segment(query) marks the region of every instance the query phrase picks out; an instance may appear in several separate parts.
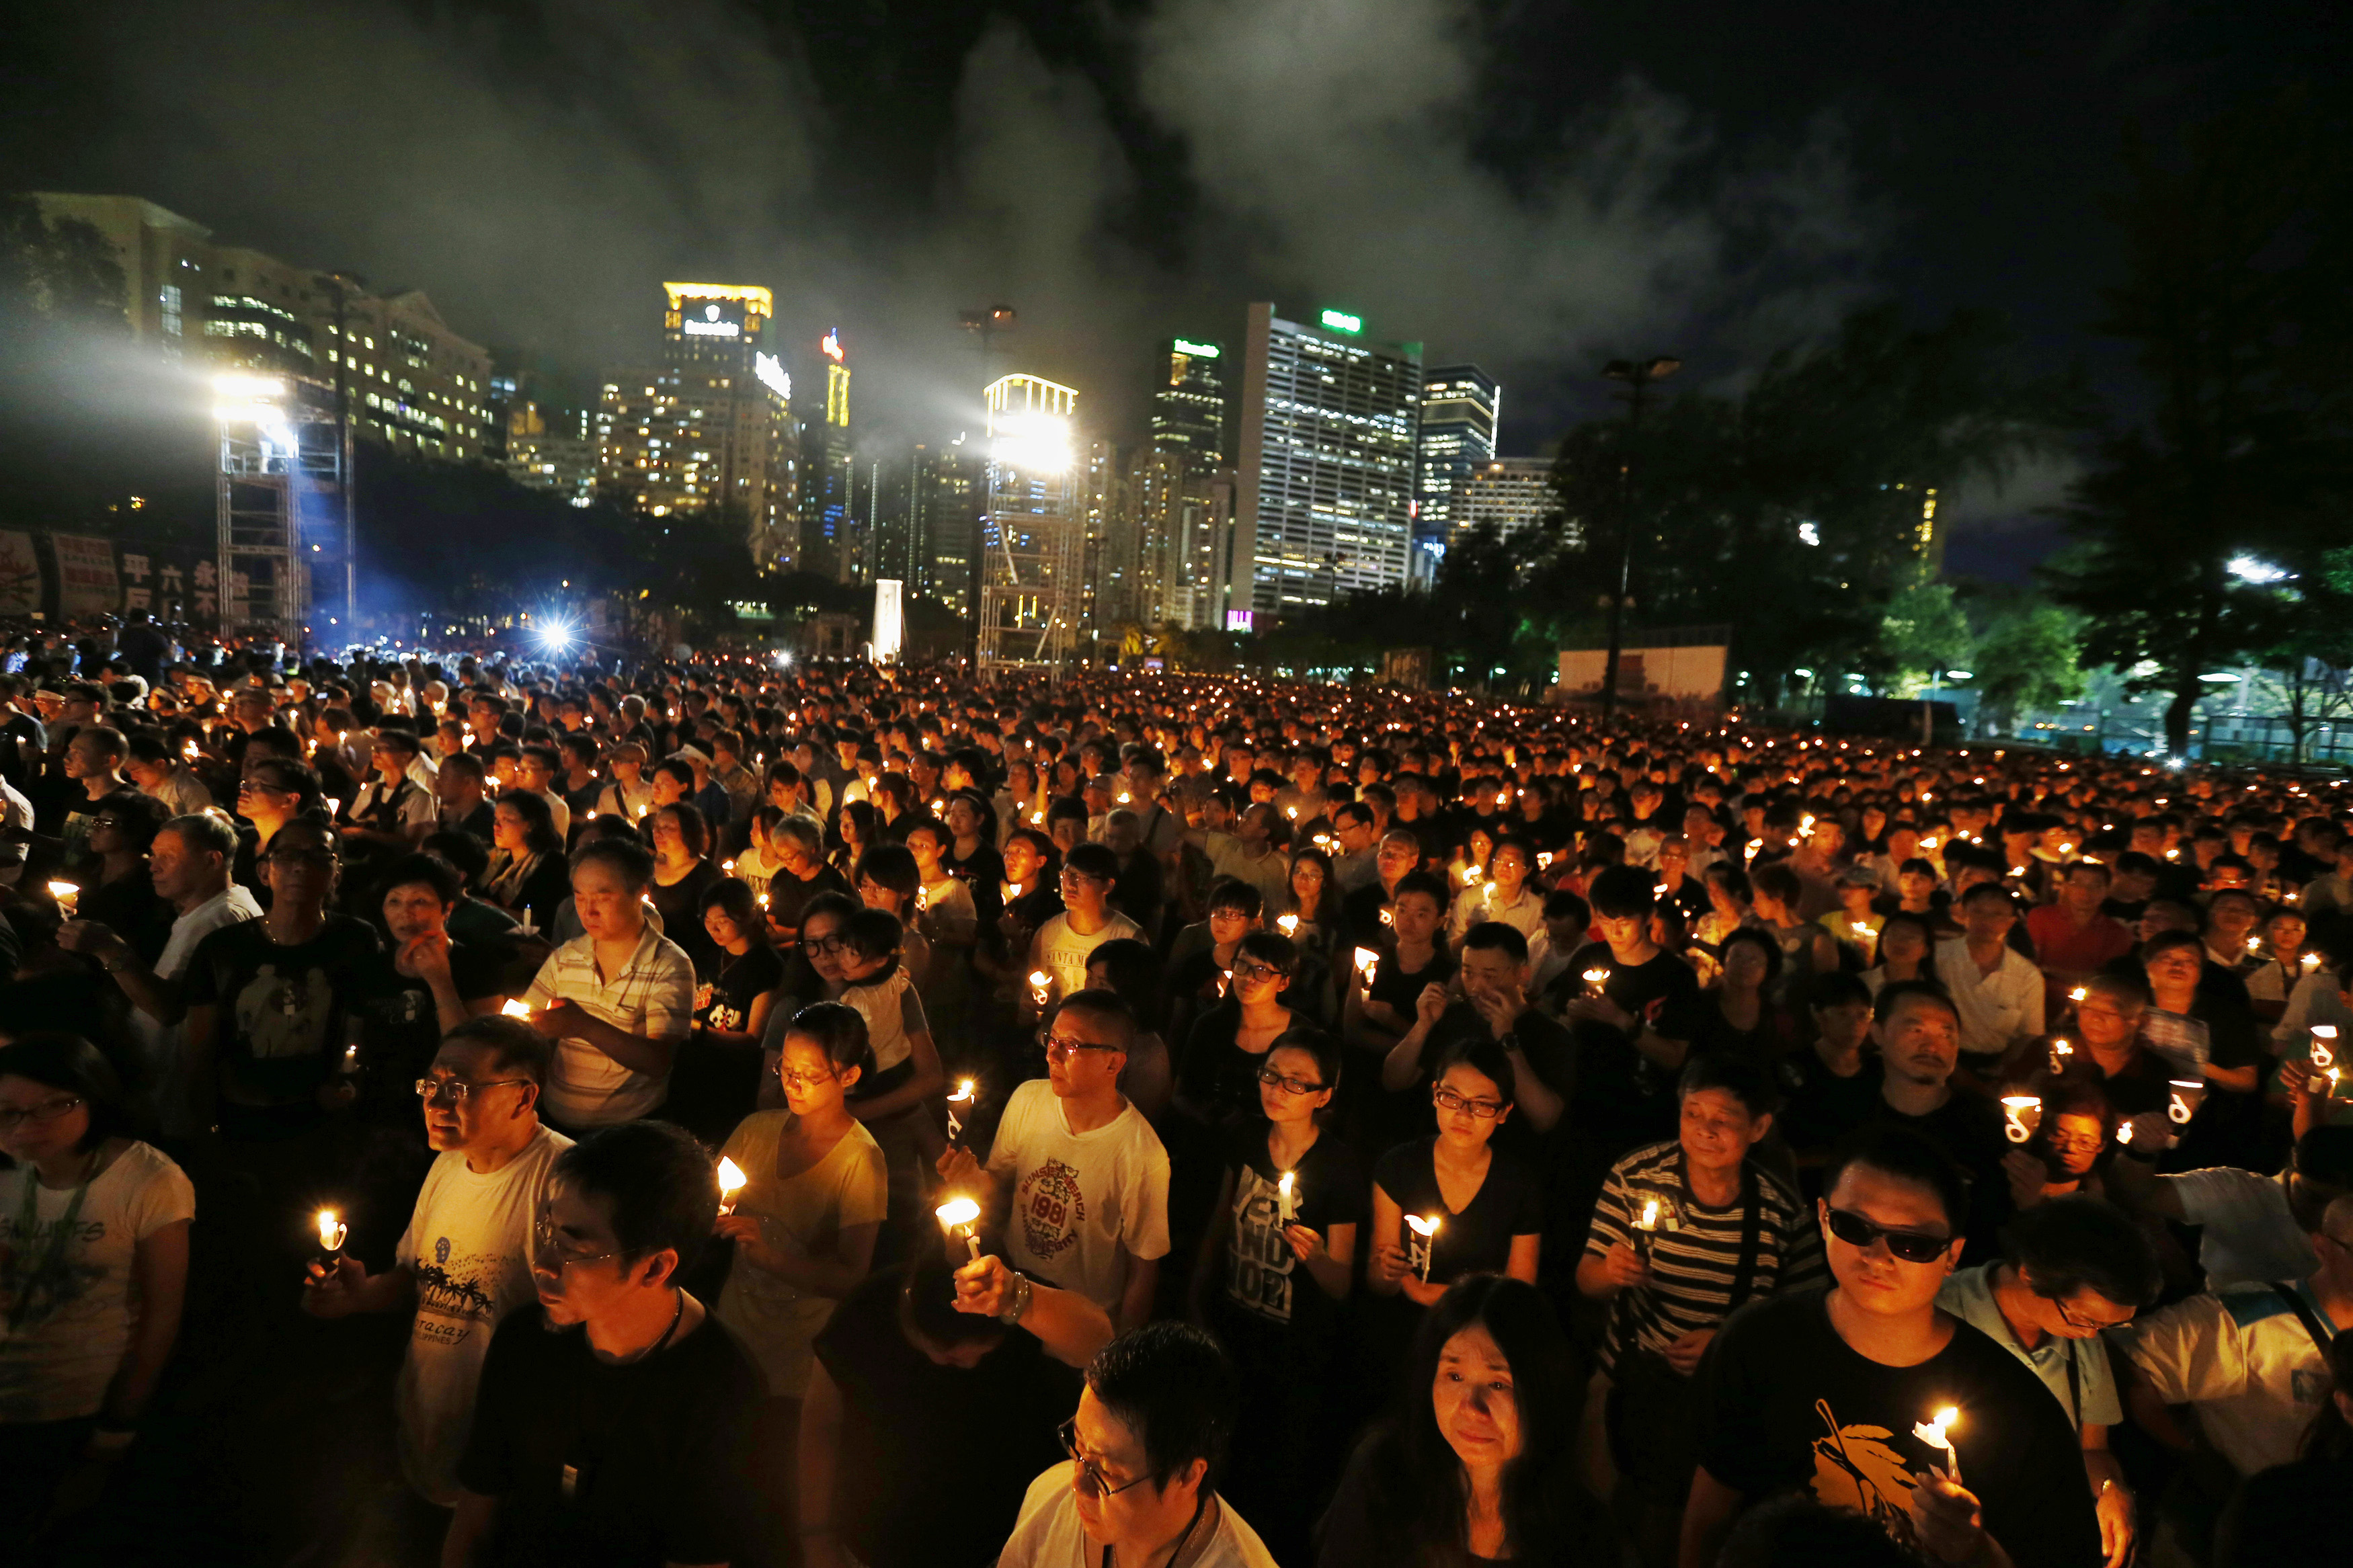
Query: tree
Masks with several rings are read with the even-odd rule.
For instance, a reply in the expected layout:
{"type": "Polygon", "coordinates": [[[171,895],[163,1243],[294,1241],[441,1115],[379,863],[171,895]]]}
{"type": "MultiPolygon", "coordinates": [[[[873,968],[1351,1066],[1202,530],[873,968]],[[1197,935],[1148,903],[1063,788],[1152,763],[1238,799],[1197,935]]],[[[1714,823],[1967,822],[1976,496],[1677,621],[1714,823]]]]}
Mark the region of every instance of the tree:
{"type": "Polygon", "coordinates": [[[1912,696],[1951,667],[1966,667],[1974,657],[1975,637],[1950,586],[1943,584],[1921,584],[1900,591],[1891,599],[1883,617],[1877,644],[1868,662],[1878,666],[1879,685],[1901,696],[1912,696]]]}
{"type": "Polygon", "coordinates": [[[2322,724],[2353,715],[2353,547],[2322,551],[2307,571],[2275,589],[2270,621],[2274,634],[2268,644],[2255,650],[2255,661],[2263,672],[2254,689],[2259,700],[2281,706],[2289,730],[2293,760],[2303,762],[2310,735],[2322,724]]]}
{"type": "Polygon", "coordinates": [[[2047,598],[2031,596],[2012,604],[1989,617],[1971,655],[1972,686],[1980,694],[1979,720],[1988,733],[2009,731],[2021,709],[2047,709],[2079,697],[2087,684],[2077,659],[2082,628],[2080,618],[2047,598]]]}
{"type": "Polygon", "coordinates": [[[2279,598],[2232,566],[2241,557],[2298,557],[2333,535],[2346,487],[2348,445],[2316,363],[2345,363],[2348,346],[2334,253],[2308,240],[2343,221],[2345,190],[2332,140],[2298,97],[2244,108],[2190,132],[2179,157],[2168,161],[2137,139],[2126,149],[2132,184],[2109,205],[2125,243],[2126,275],[2106,292],[2099,331],[2132,344],[2150,396],[2146,418],[2110,429],[2096,444],[2097,464],[2076,483],[2063,515],[2085,547],[2076,563],[2047,574],[2062,601],[2089,616],[2085,656],[2128,674],[2126,690],[2167,692],[2166,739],[2177,754],[2187,749],[2193,710],[2211,673],[2280,636],[2279,598]]]}

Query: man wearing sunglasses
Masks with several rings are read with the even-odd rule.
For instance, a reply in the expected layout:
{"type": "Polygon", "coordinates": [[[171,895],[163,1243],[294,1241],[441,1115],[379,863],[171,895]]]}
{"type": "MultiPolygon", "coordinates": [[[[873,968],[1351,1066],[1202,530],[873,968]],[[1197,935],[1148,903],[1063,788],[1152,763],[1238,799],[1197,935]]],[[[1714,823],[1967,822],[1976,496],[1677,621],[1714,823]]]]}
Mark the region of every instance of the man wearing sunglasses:
{"type": "Polygon", "coordinates": [[[1134,1331],[1107,1345],[1090,1362],[1076,1413],[1059,1434],[1069,1458],[1032,1482],[997,1568],[1055,1568],[1104,1559],[1121,1564],[1167,1564],[1191,1568],[1274,1568],[1274,1559],[1254,1530],[1217,1494],[1213,1485],[1230,1435],[1236,1405],[1236,1381],[1230,1363],[1207,1331],[1188,1324],[1161,1321],[1134,1331]]]}
{"type": "Polygon", "coordinates": [[[1939,1292],[1938,1306],[1987,1334],[2039,1375],[2079,1432],[2087,1478],[2097,1512],[2106,1568],[2122,1568],[2130,1556],[2136,1534],[2133,1500],[2121,1465],[2108,1447],[2108,1429],[2124,1415],[2101,1332],[2126,1325],[2158,1295],[2163,1280],[2154,1249],[2138,1227],[2121,1212],[2096,1197],[2070,1194],[2024,1209],[2005,1229],[2003,1259],[1955,1273],[1939,1292]]]}
{"type": "Polygon", "coordinates": [[[1951,1568],[2078,1568],[2096,1560],[2101,1541],[2075,1430],[2037,1375],[1988,1336],[1937,1307],[1938,1293],[1958,1260],[1963,1178],[1934,1143],[1905,1128],[1869,1126],[1828,1169],[1818,1213],[1834,1287],[1778,1296],[1734,1315],[1709,1346],[1699,1371],[1699,1464],[1687,1502],[1679,1560],[1683,1568],[1712,1565],[1736,1513],[1770,1496],[1793,1491],[1867,1515],[1929,1562],[1951,1568]],[[1947,1408],[1958,1411],[1950,1453],[1919,1435],[1947,1408]]]}
{"type": "Polygon", "coordinates": [[[416,1088],[428,1144],[437,1152],[390,1269],[375,1276],[347,1252],[332,1272],[312,1262],[303,1302],[306,1312],[327,1320],[362,1312],[416,1311],[396,1394],[400,1458],[406,1478],[420,1496],[444,1509],[458,1501],[456,1468],[470,1425],[480,1368],[498,1321],[534,1299],[530,1266],[533,1226],[546,1200],[554,1162],[573,1142],[542,1124],[536,1110],[553,1053],[550,1044],[520,1020],[493,1016],[471,1019],[449,1032],[416,1088]]]}

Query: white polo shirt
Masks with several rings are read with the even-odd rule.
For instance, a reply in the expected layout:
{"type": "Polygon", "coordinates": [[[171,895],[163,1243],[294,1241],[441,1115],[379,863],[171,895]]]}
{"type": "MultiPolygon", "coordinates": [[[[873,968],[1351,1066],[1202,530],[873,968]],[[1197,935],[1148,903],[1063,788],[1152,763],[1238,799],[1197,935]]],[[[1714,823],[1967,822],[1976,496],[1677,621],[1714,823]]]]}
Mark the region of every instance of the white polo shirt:
{"type": "Polygon", "coordinates": [[[1936,974],[1954,999],[1960,1021],[1960,1053],[1965,1057],[2000,1056],[2017,1037],[2041,1035],[2044,1028],[2044,984],[2039,968],[2014,949],[2004,946],[2002,961],[1991,974],[1982,973],[1962,938],[1939,941],[1936,954],[1936,974]]]}
{"type": "MultiPolygon", "coordinates": [[[[2241,1476],[2247,1476],[2295,1459],[2303,1435],[2327,1398],[2329,1385],[2326,1356],[2303,1320],[2282,1292],[2269,1284],[2230,1286],[2215,1293],[2192,1297],[2149,1316],[2117,1335],[2135,1365],[2164,1403],[2196,1405],[2201,1429],[2241,1476]]],[[[2327,1332],[2333,1328],[2327,1312],[2303,1280],[2286,1282],[2327,1332]]]]}

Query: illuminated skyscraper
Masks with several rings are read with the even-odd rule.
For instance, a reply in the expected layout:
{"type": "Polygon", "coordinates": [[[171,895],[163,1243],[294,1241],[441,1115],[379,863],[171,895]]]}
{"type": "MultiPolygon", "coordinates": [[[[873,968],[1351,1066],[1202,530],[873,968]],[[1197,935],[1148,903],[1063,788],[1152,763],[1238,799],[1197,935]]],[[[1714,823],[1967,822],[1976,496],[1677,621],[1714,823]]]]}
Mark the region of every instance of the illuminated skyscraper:
{"type": "Polygon", "coordinates": [[[1211,509],[1208,494],[1215,477],[1224,470],[1225,417],[1224,345],[1208,338],[1164,339],[1155,346],[1150,444],[1127,465],[1126,489],[1134,521],[1135,557],[1132,585],[1122,582],[1118,607],[1138,620],[1190,629],[1209,625],[1223,598],[1223,574],[1212,570],[1228,541],[1206,537],[1203,520],[1213,515],[1230,522],[1230,506],[1211,509]]]}
{"type": "MultiPolygon", "coordinates": [[[[1504,458],[1484,462],[1454,487],[1447,543],[1451,547],[1482,527],[1491,528],[1498,539],[1506,539],[1559,510],[1551,485],[1552,462],[1536,458],[1504,458]]],[[[1570,524],[1567,538],[1573,543],[1579,537],[1577,525],[1570,524]]]]}
{"type": "Polygon", "coordinates": [[[1494,380],[1474,365],[1460,365],[1430,370],[1424,378],[1418,437],[1417,516],[1414,535],[1416,545],[1440,553],[1455,532],[1454,495],[1473,474],[1495,457],[1501,391],[1494,380]]]}
{"type": "Polygon", "coordinates": [[[1155,450],[1187,453],[1194,468],[1212,468],[1222,459],[1225,427],[1225,400],[1222,345],[1209,341],[1176,338],[1163,342],[1157,363],[1162,374],[1155,391],[1151,413],[1151,447],[1155,450]]]}
{"type": "Polygon", "coordinates": [[[790,382],[778,356],[768,351],[774,299],[759,286],[667,282],[662,358],[659,365],[625,367],[606,373],[596,422],[600,484],[617,499],[654,517],[697,513],[732,521],[745,529],[755,561],[764,568],[791,569],[799,554],[797,493],[800,450],[790,416],[790,382]]]}
{"type": "Polygon", "coordinates": [[[1001,378],[987,388],[988,436],[987,509],[982,518],[978,661],[983,669],[1010,666],[1057,667],[1068,662],[1076,646],[1084,595],[1085,527],[1082,465],[1075,447],[1075,389],[1018,373],[1001,378]]]}
{"type": "Polygon", "coordinates": [[[839,328],[827,331],[819,345],[826,370],[826,408],[807,473],[808,496],[805,510],[805,569],[828,574],[844,583],[864,581],[868,574],[866,531],[871,515],[861,523],[855,505],[858,492],[850,426],[850,373],[839,328]]]}
{"type": "Polygon", "coordinates": [[[1314,328],[1278,319],[1271,302],[1250,305],[1243,385],[1232,579],[1225,609],[1272,616],[1329,602],[1344,592],[1403,586],[1406,582],[1415,483],[1415,432],[1422,380],[1420,344],[1366,342],[1359,316],[1326,308],[1314,328]]]}

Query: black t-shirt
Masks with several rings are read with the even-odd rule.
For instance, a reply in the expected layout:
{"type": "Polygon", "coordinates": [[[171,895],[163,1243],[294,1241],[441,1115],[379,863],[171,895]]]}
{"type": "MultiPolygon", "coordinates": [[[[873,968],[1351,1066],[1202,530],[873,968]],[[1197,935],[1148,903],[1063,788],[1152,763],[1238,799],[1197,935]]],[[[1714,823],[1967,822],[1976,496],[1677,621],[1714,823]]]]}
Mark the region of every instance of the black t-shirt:
{"type": "Polygon", "coordinates": [[[2114,1074],[2105,1073],[2087,1049],[2079,1049],[2069,1058],[2066,1069],[2055,1079],[2060,1086],[2096,1088],[2122,1118],[2166,1109],[2169,1102],[2171,1069],[2167,1061],[2144,1047],[2137,1046],[2125,1067],[2114,1074]]]}
{"type": "MultiPolygon", "coordinates": [[[[416,1117],[415,1081],[429,1065],[443,1035],[434,997],[426,981],[398,973],[392,952],[374,955],[362,968],[348,1005],[359,1025],[364,1100],[373,1107],[394,1110],[406,1121],[416,1117]]],[[[460,999],[471,1000],[501,994],[501,959],[497,952],[453,938],[448,953],[452,982],[460,999]]]]}
{"type": "Polygon", "coordinates": [[[288,1107],[306,1104],[339,1065],[345,1043],[349,1010],[362,992],[364,976],[382,951],[375,928],[352,917],[328,914],[319,933],[307,942],[286,947],[271,941],[266,921],[243,921],[214,931],[198,942],[185,976],[185,998],[190,1005],[210,1005],[217,1012],[216,1050],[224,1090],[232,1101],[252,1106],[288,1107]]]}
{"type": "Polygon", "coordinates": [[[703,895],[725,876],[710,860],[698,860],[692,869],[677,882],[665,885],[657,880],[648,884],[647,894],[663,921],[663,934],[680,946],[694,963],[698,980],[708,979],[715,971],[722,952],[703,923],[700,907],[703,895]]]}
{"type": "Polygon", "coordinates": [[[77,902],[79,918],[106,925],[125,941],[151,966],[160,958],[168,943],[176,911],[156,893],[144,867],[129,876],[87,889],[77,902]]]}
{"type": "Polygon", "coordinates": [[[661,1563],[745,1563],[754,1546],[750,1458],[754,1412],[763,1381],[750,1355],[714,1318],[645,1360],[612,1365],[593,1355],[584,1331],[553,1329],[535,1302],[511,1314],[500,1323],[482,1366],[473,1426],[457,1473],[464,1489],[500,1500],[492,1561],[504,1565],[653,1567],[661,1563]]]}
{"type": "Polygon", "coordinates": [[[1188,1032],[1177,1082],[1178,1090],[1190,1105],[1216,1122],[1236,1115],[1254,1120],[1261,1110],[1256,1075],[1267,1059],[1268,1050],[1251,1052],[1239,1046],[1237,1036],[1241,1024],[1241,1004],[1229,998],[1218,1003],[1199,1017],[1188,1032]]]}
{"type": "MultiPolygon", "coordinates": [[[[1368,999],[1392,1006],[1409,1026],[1414,1017],[1419,994],[1430,984],[1447,984],[1451,981],[1455,968],[1441,942],[1433,942],[1430,962],[1419,970],[1408,971],[1394,949],[1381,952],[1367,993],[1368,999]]],[[[1354,953],[1348,955],[1350,984],[1354,984],[1354,953]]]]}
{"type": "MultiPolygon", "coordinates": [[[[1576,1089],[1567,1121],[1599,1144],[1618,1151],[1674,1136],[1676,1121],[1675,1074],[1643,1057],[1635,1045],[1636,1035],[1596,1022],[1580,1020],[1569,1026],[1576,1047],[1576,1089]]],[[[1701,990],[1692,968],[1679,958],[1662,952],[1640,965],[1620,964],[1606,943],[1595,942],[1579,949],[1548,990],[1547,995],[1560,1005],[1584,992],[1586,971],[1601,968],[1610,973],[1601,988],[1608,1000],[1666,1038],[1691,1041],[1699,1034],[1701,990]]]]}
{"type": "MultiPolygon", "coordinates": [[[[1261,1117],[1236,1121],[1229,1131],[1226,1164],[1236,1179],[1231,1208],[1227,1216],[1225,1293],[1229,1303],[1261,1321],[1292,1329],[1309,1340],[1324,1341],[1338,1331],[1342,1305],[1329,1298],[1297,1258],[1278,1226],[1281,1176],[1268,1150],[1269,1123],[1261,1117]]],[[[1319,1232],[1329,1245],[1331,1226],[1364,1223],[1369,1197],[1360,1163],[1343,1140],[1325,1130],[1293,1168],[1293,1223],[1319,1232]]]]}
{"type": "Polygon", "coordinates": [[[717,972],[701,990],[694,1020],[708,1027],[736,1033],[747,1031],[754,1003],[758,996],[783,984],[786,964],[777,950],[757,942],[739,957],[721,952],[717,972]]]}
{"type": "Polygon", "coordinates": [[[1882,1100],[1883,1066],[1876,1055],[1865,1051],[1857,1073],[1844,1079],[1832,1072],[1813,1049],[1805,1047],[1782,1059],[1777,1070],[1785,1094],[1784,1108],[1778,1123],[1792,1150],[1801,1153],[1825,1153],[1866,1121],[1882,1100]]]}
{"type": "MultiPolygon", "coordinates": [[[[1544,1225],[1542,1188],[1534,1167],[1506,1150],[1492,1149],[1488,1174],[1469,1205],[1458,1214],[1445,1209],[1433,1165],[1434,1136],[1391,1148],[1374,1166],[1374,1183],[1398,1204],[1403,1215],[1440,1217],[1443,1222],[1431,1244],[1430,1279],[1440,1285],[1472,1272],[1503,1272],[1508,1265],[1513,1237],[1524,1235],[1541,1236],[1544,1225]]],[[[1400,1222],[1399,1236],[1387,1238],[1411,1256],[1407,1229],[1400,1222]]]]}
{"type": "Polygon", "coordinates": [[[1947,1405],[1962,1413],[1953,1434],[1962,1485],[1980,1499],[1984,1526],[2019,1568],[2089,1568],[2099,1561],[2099,1536],[2076,1434],[2040,1378],[1989,1336],[1957,1321],[1947,1345],[1915,1367],[1883,1366],[1850,1348],[1831,1325],[1826,1289],[1815,1289],[1756,1302],[1732,1316],[1709,1346],[1696,1377],[1700,1464],[1750,1505],[1774,1495],[1803,1490],[1823,1503],[1864,1512],[1909,1546],[1913,1540],[1907,1505],[1915,1474],[1943,1463],[1944,1453],[1913,1436],[1913,1427],[1947,1405]]]}
{"type": "MultiPolygon", "coordinates": [[[[813,1350],[839,1393],[842,1410],[831,1516],[845,1543],[868,1568],[984,1568],[1003,1549],[1030,1480],[1063,1458],[1053,1432],[1077,1407],[1081,1373],[1050,1358],[1035,1337],[1017,1326],[973,1368],[942,1365],[909,1342],[899,1319],[905,1271],[893,1268],[871,1276],[839,1305],[813,1350]]],[[[819,1517],[818,1509],[804,1503],[805,1517],[819,1517]]]]}
{"type": "Polygon", "coordinates": [[[832,892],[855,897],[852,888],[840,872],[829,866],[822,867],[814,878],[805,880],[781,870],[771,879],[767,888],[770,902],[767,910],[771,922],[787,930],[797,931],[807,904],[820,893],[832,892]]]}

